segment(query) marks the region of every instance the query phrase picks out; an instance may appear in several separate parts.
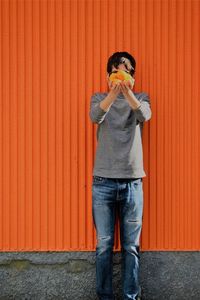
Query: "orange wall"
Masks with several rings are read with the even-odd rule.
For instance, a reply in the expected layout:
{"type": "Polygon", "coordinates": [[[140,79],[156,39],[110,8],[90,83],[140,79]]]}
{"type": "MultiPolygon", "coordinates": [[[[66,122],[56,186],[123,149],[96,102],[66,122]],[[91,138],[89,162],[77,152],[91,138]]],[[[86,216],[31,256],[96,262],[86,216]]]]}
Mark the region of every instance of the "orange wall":
{"type": "MultiPolygon", "coordinates": [[[[115,51],[129,51],[135,58],[137,63],[136,70],[136,81],[134,91],[144,91],[149,93],[152,105],[152,119],[145,124],[143,134],[144,156],[144,165],[147,176],[144,180],[144,218],[141,242],[142,250],[200,250],[200,188],[199,184],[200,154],[199,140],[200,86],[199,36],[200,28],[200,1],[158,1],[115,0],[43,1],[12,1],[1,0],[0,5],[1,14],[0,31],[1,46],[0,51],[0,142],[0,251],[89,250],[95,250],[95,232],[92,219],[92,197],[91,193],[92,173],[96,143],[96,126],[89,118],[90,97],[94,92],[107,90],[106,77],[106,65],[108,57],[115,51]]],[[[119,237],[118,224],[116,228],[116,244],[115,249],[119,249],[119,237]]]]}

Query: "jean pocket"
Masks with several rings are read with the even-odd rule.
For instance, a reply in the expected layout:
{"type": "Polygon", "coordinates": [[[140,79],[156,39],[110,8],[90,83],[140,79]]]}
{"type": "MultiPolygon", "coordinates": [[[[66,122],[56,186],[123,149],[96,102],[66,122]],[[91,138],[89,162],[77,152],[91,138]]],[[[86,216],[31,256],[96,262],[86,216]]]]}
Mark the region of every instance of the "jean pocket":
{"type": "Polygon", "coordinates": [[[133,185],[136,186],[141,185],[143,181],[142,182],[142,178],[138,178],[138,179],[133,180],[133,185]]]}
{"type": "Polygon", "coordinates": [[[104,183],[105,182],[107,178],[106,177],[96,176],[97,175],[93,176],[93,183],[97,184],[96,183],[98,184],[99,183],[104,183]]]}

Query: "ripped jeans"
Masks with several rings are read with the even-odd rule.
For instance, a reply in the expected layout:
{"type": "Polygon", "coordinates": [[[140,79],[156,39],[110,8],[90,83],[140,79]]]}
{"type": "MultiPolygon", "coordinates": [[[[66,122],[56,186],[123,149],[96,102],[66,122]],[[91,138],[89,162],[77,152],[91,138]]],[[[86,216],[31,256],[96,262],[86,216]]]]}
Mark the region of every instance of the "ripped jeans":
{"type": "Polygon", "coordinates": [[[143,214],[143,178],[129,178],[127,179],[107,178],[99,176],[93,176],[92,191],[92,211],[93,219],[97,235],[96,256],[96,292],[100,300],[106,300],[115,299],[113,292],[112,282],[113,272],[113,265],[112,258],[114,242],[114,231],[115,225],[116,207],[119,207],[120,237],[122,258],[121,271],[122,276],[123,298],[124,300],[133,299],[137,299],[141,292],[139,281],[139,248],[143,214]]]}

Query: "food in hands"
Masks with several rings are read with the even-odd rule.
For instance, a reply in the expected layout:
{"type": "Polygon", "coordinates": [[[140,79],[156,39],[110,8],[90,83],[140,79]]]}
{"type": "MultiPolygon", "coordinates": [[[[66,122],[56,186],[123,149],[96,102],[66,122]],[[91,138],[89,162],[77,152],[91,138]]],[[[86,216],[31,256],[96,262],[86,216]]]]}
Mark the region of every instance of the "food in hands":
{"type": "Polygon", "coordinates": [[[111,75],[109,77],[110,81],[115,82],[115,83],[123,81],[128,81],[126,82],[130,81],[131,84],[134,84],[134,80],[132,76],[130,74],[123,70],[119,70],[115,73],[111,73],[111,75]]]}

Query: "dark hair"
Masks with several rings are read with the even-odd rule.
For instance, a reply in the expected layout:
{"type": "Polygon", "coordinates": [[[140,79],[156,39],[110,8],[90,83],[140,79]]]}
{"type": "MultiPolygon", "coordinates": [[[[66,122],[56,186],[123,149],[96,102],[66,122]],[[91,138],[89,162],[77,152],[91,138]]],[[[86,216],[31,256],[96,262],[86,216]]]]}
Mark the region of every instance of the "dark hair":
{"type": "Polygon", "coordinates": [[[132,77],[133,76],[135,72],[136,62],[133,56],[127,52],[114,52],[109,58],[107,64],[107,73],[110,75],[113,66],[117,68],[119,64],[124,64],[127,69],[130,73],[132,77]],[[131,63],[126,63],[124,58],[127,58],[130,62],[131,63]]]}

